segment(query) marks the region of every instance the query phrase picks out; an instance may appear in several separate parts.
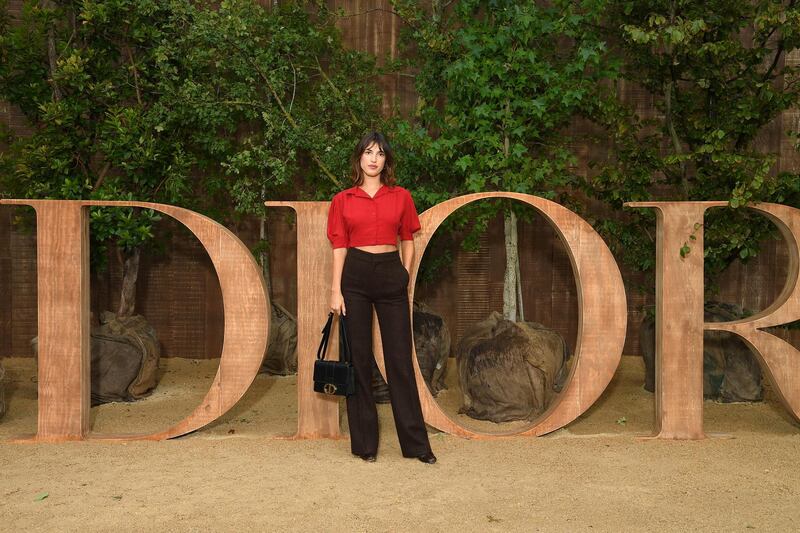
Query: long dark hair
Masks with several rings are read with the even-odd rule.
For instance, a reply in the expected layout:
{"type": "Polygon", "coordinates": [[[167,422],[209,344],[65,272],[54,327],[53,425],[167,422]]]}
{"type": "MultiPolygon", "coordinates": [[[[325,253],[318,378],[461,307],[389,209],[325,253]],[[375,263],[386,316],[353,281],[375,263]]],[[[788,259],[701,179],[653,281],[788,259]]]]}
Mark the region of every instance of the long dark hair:
{"type": "Polygon", "coordinates": [[[351,179],[353,186],[359,186],[363,184],[364,180],[360,163],[360,159],[365,150],[374,143],[376,143],[385,156],[385,163],[380,178],[382,183],[388,186],[394,186],[396,182],[394,167],[395,163],[392,149],[384,135],[379,132],[373,131],[362,138],[357,145],[351,157],[351,179]]]}

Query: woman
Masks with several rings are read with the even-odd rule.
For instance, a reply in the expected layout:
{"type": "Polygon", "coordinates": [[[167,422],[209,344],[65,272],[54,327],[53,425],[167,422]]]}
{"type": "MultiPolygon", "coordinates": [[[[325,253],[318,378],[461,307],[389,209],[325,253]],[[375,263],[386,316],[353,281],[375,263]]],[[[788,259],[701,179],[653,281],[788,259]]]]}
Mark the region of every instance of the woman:
{"type": "Polygon", "coordinates": [[[410,192],[395,184],[393,153],[383,134],[374,132],[365,136],[358,144],[351,159],[353,187],[338,193],[332,200],[329,211],[327,232],[333,248],[333,269],[330,308],[334,313],[346,316],[353,363],[356,375],[356,393],[346,399],[352,453],[369,463],[376,460],[378,444],[378,418],[372,390],[372,318],[374,305],[379,321],[392,409],[403,456],[431,464],[437,461],[431,450],[421,410],[412,362],[412,345],[408,293],[409,270],[414,260],[413,233],[421,228],[410,192]],[[400,255],[397,246],[398,235],[400,239],[400,255]]]}

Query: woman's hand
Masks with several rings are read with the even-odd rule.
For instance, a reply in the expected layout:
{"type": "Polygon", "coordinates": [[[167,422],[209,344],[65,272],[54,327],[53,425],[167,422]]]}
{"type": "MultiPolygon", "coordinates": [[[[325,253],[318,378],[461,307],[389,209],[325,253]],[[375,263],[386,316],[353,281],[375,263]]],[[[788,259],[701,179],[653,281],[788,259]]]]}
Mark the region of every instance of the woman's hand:
{"type": "Polygon", "coordinates": [[[330,311],[338,315],[346,316],[346,310],[344,301],[343,296],[340,290],[331,289],[330,304],[329,302],[330,311]]]}

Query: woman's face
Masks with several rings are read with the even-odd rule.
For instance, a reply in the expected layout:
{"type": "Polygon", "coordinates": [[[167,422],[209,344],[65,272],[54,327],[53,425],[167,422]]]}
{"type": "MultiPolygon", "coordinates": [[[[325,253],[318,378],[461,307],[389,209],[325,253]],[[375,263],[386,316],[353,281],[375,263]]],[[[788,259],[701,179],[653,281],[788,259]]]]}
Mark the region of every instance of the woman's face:
{"type": "Polygon", "coordinates": [[[376,177],[380,175],[385,165],[385,155],[378,144],[374,142],[368,146],[361,155],[360,162],[361,169],[365,177],[376,177]]]}

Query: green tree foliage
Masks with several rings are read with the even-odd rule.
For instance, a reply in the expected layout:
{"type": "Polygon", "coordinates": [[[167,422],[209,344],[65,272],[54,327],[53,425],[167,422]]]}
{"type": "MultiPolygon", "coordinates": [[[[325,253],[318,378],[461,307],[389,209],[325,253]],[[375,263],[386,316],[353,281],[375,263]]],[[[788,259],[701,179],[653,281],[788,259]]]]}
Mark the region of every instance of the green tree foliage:
{"type": "MultiPolygon", "coordinates": [[[[416,194],[425,202],[431,203],[462,194],[495,190],[521,192],[555,200],[577,183],[574,141],[568,130],[578,117],[592,117],[604,96],[601,81],[615,76],[615,66],[607,61],[605,40],[595,31],[603,3],[558,0],[545,5],[507,0],[462,0],[449,9],[435,2],[433,14],[425,11],[420,2],[397,0],[394,5],[412,29],[409,35],[419,70],[416,77],[419,100],[416,128],[407,127],[399,139],[424,159],[428,178],[416,194]]],[[[463,209],[453,223],[474,222],[468,245],[502,209],[511,218],[511,240],[516,232],[510,202],[482,202],[463,209]]]]}
{"type": "MultiPolygon", "coordinates": [[[[624,201],[652,199],[729,199],[732,210],[712,210],[706,221],[706,271],[711,280],[734,259],[752,257],[771,228],[765,220],[737,208],[755,200],[800,203],[800,178],[775,168],[776,155],[760,149],[759,137],[768,125],[800,99],[797,67],[786,62],[786,53],[800,45],[800,11],[795,0],[556,0],[538,3],[503,0],[395,0],[394,9],[406,22],[409,65],[415,76],[420,103],[411,121],[383,121],[372,81],[379,72],[371,58],[343,49],[333,14],[322,1],[293,3],[266,9],[249,0],[203,1],[179,0],[42,0],[26,2],[22,20],[11,25],[5,8],[0,8],[0,97],[21,108],[33,128],[32,136],[8,138],[10,148],[0,155],[0,194],[34,198],[134,199],[183,205],[225,220],[240,214],[263,215],[262,200],[283,195],[322,200],[343,186],[352,142],[369,128],[386,128],[393,135],[400,162],[400,183],[412,185],[420,209],[465,193],[499,190],[523,192],[558,200],[574,208],[588,203],[568,194],[578,187],[611,207],[608,218],[595,222],[618,255],[630,265],[645,271],[654,267],[652,213],[621,210],[624,201]],[[576,147],[586,141],[569,134],[590,123],[605,126],[599,140],[609,150],[586,179],[576,175],[576,147]],[[645,121],[614,94],[621,64],[625,81],[641,86],[654,97],[659,115],[645,121]]],[[[92,210],[94,240],[116,246],[131,258],[150,240],[157,215],[146,210],[92,210]]],[[[466,247],[475,247],[478,234],[498,212],[524,214],[509,202],[483,202],[458,211],[446,224],[466,247]]],[[[682,253],[696,253],[689,235],[682,253]]],[[[446,258],[447,245],[433,245],[446,258]]]]}
{"type": "MultiPolygon", "coordinates": [[[[376,110],[380,99],[371,83],[376,71],[373,60],[343,49],[333,15],[323,5],[302,2],[265,9],[251,0],[227,0],[220,3],[184,0],[27,1],[21,23],[11,25],[6,17],[0,21],[0,97],[20,107],[34,128],[33,136],[17,138],[3,158],[2,189],[6,194],[27,198],[142,200],[178,205],[205,212],[223,221],[237,213],[263,213],[263,200],[300,189],[313,198],[324,198],[340,187],[353,141],[380,118],[376,110]]],[[[152,237],[152,225],[159,217],[149,210],[101,209],[92,210],[92,234],[96,242],[116,245],[134,263],[126,264],[134,281],[140,250],[152,237]]]]}
{"type": "Polygon", "coordinates": [[[164,51],[165,80],[169,85],[165,109],[185,108],[184,115],[167,117],[182,127],[188,126],[202,133],[201,141],[206,151],[215,154],[237,210],[260,214],[265,189],[272,198],[277,193],[325,199],[344,185],[350,151],[365,130],[383,122],[379,110],[380,96],[373,84],[377,71],[372,58],[343,48],[335,25],[336,17],[321,4],[313,6],[313,17],[308,14],[312,6],[293,3],[268,11],[251,1],[222,2],[219,11],[207,10],[164,51]]]}
{"type": "Polygon", "coordinates": [[[411,23],[421,67],[417,79],[417,88],[420,95],[419,116],[423,125],[435,132],[427,147],[427,154],[448,166],[449,183],[436,182],[443,191],[462,193],[502,190],[529,193],[553,199],[564,186],[574,182],[573,166],[577,161],[566,130],[577,115],[590,114],[600,81],[614,74],[604,63],[605,43],[589,30],[597,14],[580,10],[568,2],[555,2],[551,7],[501,0],[465,0],[456,4],[452,13],[440,18],[427,19],[419,10],[411,23]]]}
{"type": "MultiPolygon", "coordinates": [[[[622,106],[604,107],[604,117],[612,141],[609,159],[588,182],[588,190],[617,210],[628,200],[728,200],[732,209],[714,209],[708,213],[705,226],[707,287],[711,289],[718,274],[737,258],[748,259],[756,254],[760,243],[773,229],[764,218],[738,208],[756,200],[798,205],[799,176],[776,171],[776,154],[766,152],[759,143],[759,136],[782,112],[798,104],[800,89],[797,67],[786,63],[786,53],[800,46],[800,10],[796,1],[754,0],[664,0],[640,1],[610,0],[603,23],[625,61],[624,77],[654,95],[659,117],[644,121],[622,106]]],[[[646,271],[654,267],[654,221],[651,213],[633,213],[623,218],[601,222],[600,227],[617,252],[633,267],[646,271]]],[[[701,253],[694,248],[689,234],[681,253],[701,253]]]]}

